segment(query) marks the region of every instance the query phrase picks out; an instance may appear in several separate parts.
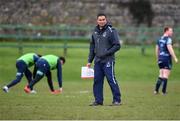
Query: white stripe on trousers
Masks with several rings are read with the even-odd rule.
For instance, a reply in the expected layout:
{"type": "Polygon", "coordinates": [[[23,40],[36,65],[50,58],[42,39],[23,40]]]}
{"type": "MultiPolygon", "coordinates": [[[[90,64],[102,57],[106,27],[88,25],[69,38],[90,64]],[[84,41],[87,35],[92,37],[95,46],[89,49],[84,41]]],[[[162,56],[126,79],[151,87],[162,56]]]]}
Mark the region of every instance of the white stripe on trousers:
{"type": "Polygon", "coordinates": [[[112,61],[112,78],[115,85],[116,83],[116,79],[115,81],[114,72],[113,74],[114,70],[114,64],[113,66],[114,63],[112,61]]]}

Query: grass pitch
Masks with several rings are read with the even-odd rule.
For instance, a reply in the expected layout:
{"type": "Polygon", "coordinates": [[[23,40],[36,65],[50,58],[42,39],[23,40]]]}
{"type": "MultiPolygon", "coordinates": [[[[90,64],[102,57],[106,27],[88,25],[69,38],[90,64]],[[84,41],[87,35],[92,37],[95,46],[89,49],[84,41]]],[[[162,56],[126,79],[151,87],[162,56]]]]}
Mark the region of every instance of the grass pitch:
{"type": "MultiPolygon", "coordinates": [[[[46,79],[44,78],[34,86],[38,94],[29,95],[24,93],[23,89],[27,82],[23,76],[22,82],[12,88],[11,88],[9,93],[0,92],[0,119],[3,120],[7,119],[16,120],[22,119],[25,120],[33,119],[52,120],[66,120],[70,119],[77,120],[115,120],[124,119],[128,120],[133,119],[139,120],[140,119],[146,120],[147,119],[160,119],[164,120],[169,119],[173,120],[180,119],[180,82],[179,78],[180,68],[180,64],[174,64],[173,69],[168,82],[168,93],[166,96],[160,95],[153,95],[154,84],[158,75],[158,70],[155,59],[154,48],[151,47],[146,49],[146,55],[142,56],[140,52],[140,48],[131,48],[122,48],[116,55],[116,66],[115,64],[116,77],[121,88],[123,105],[116,107],[109,106],[112,101],[112,94],[106,80],[104,86],[104,106],[92,107],[88,106],[93,100],[92,88],[93,80],[84,80],[80,78],[80,71],[81,67],[87,64],[88,49],[68,49],[67,62],[63,67],[63,94],[55,95],[50,94],[46,79]]],[[[19,57],[17,48],[0,48],[0,85],[1,87],[8,83],[15,78],[16,69],[15,66],[15,60],[19,57]]],[[[62,49],[33,49],[24,49],[24,53],[29,52],[36,52],[42,54],[49,54],[62,55],[62,49]]],[[[57,83],[56,70],[51,73],[53,73],[54,87],[58,88],[57,83]]]]}

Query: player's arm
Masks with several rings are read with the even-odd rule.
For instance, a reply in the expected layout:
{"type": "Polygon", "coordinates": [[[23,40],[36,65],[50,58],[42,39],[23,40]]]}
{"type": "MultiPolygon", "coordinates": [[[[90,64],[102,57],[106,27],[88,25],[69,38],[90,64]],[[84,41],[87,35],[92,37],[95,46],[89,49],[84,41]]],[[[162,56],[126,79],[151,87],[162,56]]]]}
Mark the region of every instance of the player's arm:
{"type": "Polygon", "coordinates": [[[121,46],[119,40],[120,40],[119,37],[118,32],[114,29],[112,29],[112,33],[111,34],[113,35],[110,36],[110,40],[112,44],[112,47],[107,50],[108,51],[104,53],[107,55],[112,55],[113,54],[121,48],[121,46]]]}
{"type": "Polygon", "coordinates": [[[48,71],[46,74],[48,85],[52,93],[53,91],[54,93],[54,89],[52,79],[51,71],[48,71]]]}
{"type": "Polygon", "coordinates": [[[87,66],[90,67],[93,60],[95,56],[95,50],[94,52],[95,46],[94,39],[92,35],[90,42],[89,53],[88,59],[88,63],[87,66]]]}
{"type": "Polygon", "coordinates": [[[62,66],[60,60],[58,58],[57,69],[57,79],[58,77],[59,90],[62,91],[62,66]]]}
{"type": "Polygon", "coordinates": [[[160,46],[156,45],[155,50],[156,59],[158,60],[159,52],[159,47],[160,46]]]}
{"type": "Polygon", "coordinates": [[[171,44],[168,44],[167,47],[169,52],[173,58],[176,63],[178,62],[178,60],[176,56],[173,48],[171,44]]]}

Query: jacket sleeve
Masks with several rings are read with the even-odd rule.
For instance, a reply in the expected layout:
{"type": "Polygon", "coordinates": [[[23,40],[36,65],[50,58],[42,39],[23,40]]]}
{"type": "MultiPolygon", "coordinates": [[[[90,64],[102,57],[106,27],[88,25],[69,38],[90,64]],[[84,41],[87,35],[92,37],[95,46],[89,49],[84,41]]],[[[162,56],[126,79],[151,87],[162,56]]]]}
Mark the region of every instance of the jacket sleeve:
{"type": "Polygon", "coordinates": [[[94,40],[92,35],[90,42],[89,52],[88,63],[92,63],[93,60],[95,56],[95,45],[94,40]]]}
{"type": "Polygon", "coordinates": [[[110,40],[112,44],[112,47],[107,50],[106,55],[111,55],[118,51],[121,47],[119,40],[120,40],[119,37],[118,32],[114,29],[112,29],[112,31],[111,35],[110,40]]]}
{"type": "Polygon", "coordinates": [[[62,67],[60,62],[58,58],[57,69],[57,74],[58,82],[60,89],[62,86],[62,67]]]}

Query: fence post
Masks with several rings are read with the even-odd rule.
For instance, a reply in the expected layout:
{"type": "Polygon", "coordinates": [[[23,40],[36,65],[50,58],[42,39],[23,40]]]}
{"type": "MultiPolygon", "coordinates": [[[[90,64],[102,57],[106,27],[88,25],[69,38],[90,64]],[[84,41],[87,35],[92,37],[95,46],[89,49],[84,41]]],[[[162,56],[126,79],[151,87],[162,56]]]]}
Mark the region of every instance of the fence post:
{"type": "Polygon", "coordinates": [[[18,42],[19,55],[22,55],[23,53],[23,45],[22,38],[19,36],[21,36],[21,32],[20,28],[16,28],[18,32],[17,37],[16,35],[16,39],[18,42]]]}
{"type": "Polygon", "coordinates": [[[145,55],[145,43],[146,39],[145,35],[146,31],[145,28],[140,28],[139,33],[138,31],[139,36],[138,34],[140,40],[141,46],[141,54],[144,55],[145,55]]]}
{"type": "Polygon", "coordinates": [[[64,43],[64,48],[63,46],[64,50],[64,54],[63,52],[65,58],[67,55],[68,43],[68,37],[70,34],[70,30],[69,26],[66,26],[65,29],[65,35],[67,38],[65,38],[64,43]]]}
{"type": "Polygon", "coordinates": [[[65,58],[67,54],[67,39],[65,39],[64,42],[64,48],[63,46],[64,50],[63,55],[65,58]]]}
{"type": "Polygon", "coordinates": [[[139,41],[141,41],[141,54],[144,55],[145,55],[145,40],[147,39],[143,38],[139,41]]]}

